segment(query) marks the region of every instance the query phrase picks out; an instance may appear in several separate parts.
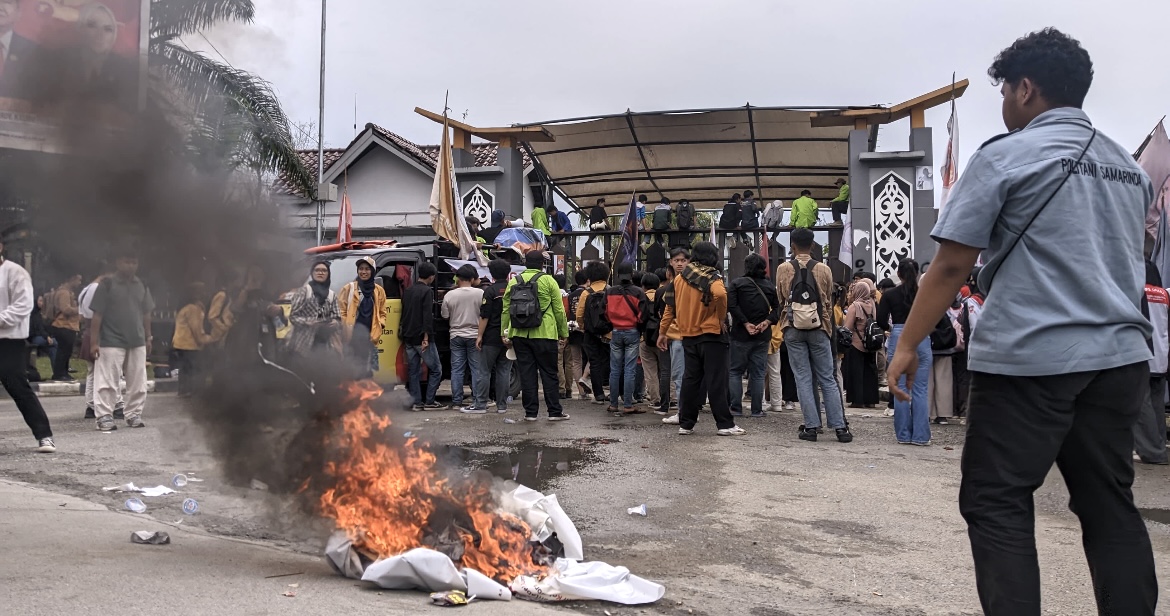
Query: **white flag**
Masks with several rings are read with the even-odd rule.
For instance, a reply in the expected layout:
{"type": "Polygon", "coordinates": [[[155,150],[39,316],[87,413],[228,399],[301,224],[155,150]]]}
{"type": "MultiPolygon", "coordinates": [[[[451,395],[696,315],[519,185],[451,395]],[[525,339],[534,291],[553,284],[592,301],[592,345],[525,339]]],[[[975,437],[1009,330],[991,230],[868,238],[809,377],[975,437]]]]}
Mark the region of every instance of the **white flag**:
{"type": "Polygon", "coordinates": [[[953,100],[951,107],[952,113],[947,125],[949,138],[945,156],[940,172],[942,179],[941,197],[937,207],[940,209],[945,206],[949,198],[951,189],[958,180],[959,132],[957,113],[957,108],[953,100]]]}

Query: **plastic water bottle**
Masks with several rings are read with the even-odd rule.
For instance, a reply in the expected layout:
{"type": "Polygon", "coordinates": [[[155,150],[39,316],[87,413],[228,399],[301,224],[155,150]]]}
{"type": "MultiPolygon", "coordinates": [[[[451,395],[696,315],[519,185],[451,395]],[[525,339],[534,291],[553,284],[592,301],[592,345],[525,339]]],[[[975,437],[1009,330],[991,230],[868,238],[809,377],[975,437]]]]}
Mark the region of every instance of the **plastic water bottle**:
{"type": "Polygon", "coordinates": [[[172,485],[176,488],[182,488],[188,485],[188,479],[186,475],[182,474],[176,474],[172,480],[172,485]]]}
{"type": "Polygon", "coordinates": [[[194,499],[188,498],[183,501],[182,506],[182,510],[185,514],[189,515],[193,515],[197,513],[199,509],[199,505],[194,499]]]}
{"type": "Polygon", "coordinates": [[[147,509],[146,505],[139,498],[130,498],[125,501],[125,507],[129,510],[136,513],[144,513],[147,509]]]}

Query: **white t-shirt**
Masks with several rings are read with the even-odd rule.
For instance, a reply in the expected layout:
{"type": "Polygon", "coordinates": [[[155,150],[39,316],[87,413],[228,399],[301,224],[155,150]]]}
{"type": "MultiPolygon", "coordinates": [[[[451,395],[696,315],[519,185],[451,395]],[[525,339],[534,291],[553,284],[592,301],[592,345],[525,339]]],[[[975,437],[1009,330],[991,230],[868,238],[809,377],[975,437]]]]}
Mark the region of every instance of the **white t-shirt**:
{"type": "Polygon", "coordinates": [[[92,300],[99,285],[99,283],[95,281],[83,288],[79,295],[79,301],[78,308],[80,316],[84,319],[92,320],[94,316],[91,306],[92,300]]]}
{"type": "Polygon", "coordinates": [[[451,337],[472,338],[478,338],[480,308],[483,302],[483,290],[475,287],[457,287],[450,290],[444,295],[441,312],[442,316],[448,319],[451,337]]]}

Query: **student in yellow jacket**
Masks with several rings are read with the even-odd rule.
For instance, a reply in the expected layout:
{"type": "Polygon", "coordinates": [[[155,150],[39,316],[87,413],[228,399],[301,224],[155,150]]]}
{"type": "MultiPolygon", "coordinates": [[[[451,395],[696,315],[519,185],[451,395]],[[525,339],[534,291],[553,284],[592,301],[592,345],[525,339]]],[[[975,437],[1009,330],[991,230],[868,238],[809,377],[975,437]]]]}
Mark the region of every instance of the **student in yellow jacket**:
{"type": "Polygon", "coordinates": [[[355,364],[358,378],[371,378],[379,369],[378,344],[384,331],[386,316],[386,295],[384,289],[375,282],[374,275],[376,263],[372,257],[366,256],[357,261],[357,278],[344,286],[338,294],[338,306],[343,328],[343,339],[355,364]]]}
{"type": "Polygon", "coordinates": [[[201,357],[203,350],[223,339],[227,332],[227,328],[213,321],[211,334],[206,331],[206,286],[202,283],[197,282],[190,285],[188,301],[176,315],[172,346],[177,360],[179,397],[191,397],[202,382],[203,376],[203,364],[201,357]]]}

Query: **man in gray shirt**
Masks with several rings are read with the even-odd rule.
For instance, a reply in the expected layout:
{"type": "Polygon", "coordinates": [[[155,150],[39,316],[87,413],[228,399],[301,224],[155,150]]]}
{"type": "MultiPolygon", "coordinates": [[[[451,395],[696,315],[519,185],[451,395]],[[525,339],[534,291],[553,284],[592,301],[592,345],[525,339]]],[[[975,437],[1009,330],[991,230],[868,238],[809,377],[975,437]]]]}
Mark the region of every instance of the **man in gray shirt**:
{"type": "Polygon", "coordinates": [[[896,396],[907,396],[894,385],[902,375],[915,379],[915,346],[928,335],[952,301],[982,251],[986,262],[978,281],[988,297],[968,348],[972,379],[959,501],[968,528],[980,598],[986,615],[1040,615],[1040,577],[1035,543],[1033,495],[1055,462],[1067,482],[1071,508],[1081,520],[1084,545],[1100,614],[1154,615],[1157,587],[1151,543],[1133,499],[1133,429],[1148,379],[1150,325],[1142,315],[1144,219],[1154,194],[1150,181],[1125,149],[1094,128],[1081,108],[1094,75],[1089,55],[1075,40],[1052,28],[1023,37],[998,55],[988,74],[1002,85],[1004,122],[1011,133],[988,142],[971,158],[932,234],[941,246],[924,279],[887,376],[896,396]]]}
{"type": "Polygon", "coordinates": [[[483,290],[478,288],[479,278],[477,268],[467,263],[456,271],[457,287],[450,290],[444,295],[440,316],[449,320],[452,399],[452,407],[468,414],[483,414],[487,412],[486,388],[480,392],[480,351],[476,343],[479,333],[479,315],[483,300],[483,290]],[[471,374],[473,403],[470,407],[462,408],[465,378],[469,369],[471,374]]]}
{"type": "Polygon", "coordinates": [[[141,417],[147,396],[146,361],[151,349],[151,314],[154,304],[150,291],[136,275],[138,268],[138,257],[131,253],[123,253],[115,257],[116,274],[103,279],[95,292],[90,307],[93,313],[91,352],[95,360],[95,399],[98,431],[116,431],[113,415],[122,377],[126,382],[124,418],[130,428],[146,427],[141,417]]]}

